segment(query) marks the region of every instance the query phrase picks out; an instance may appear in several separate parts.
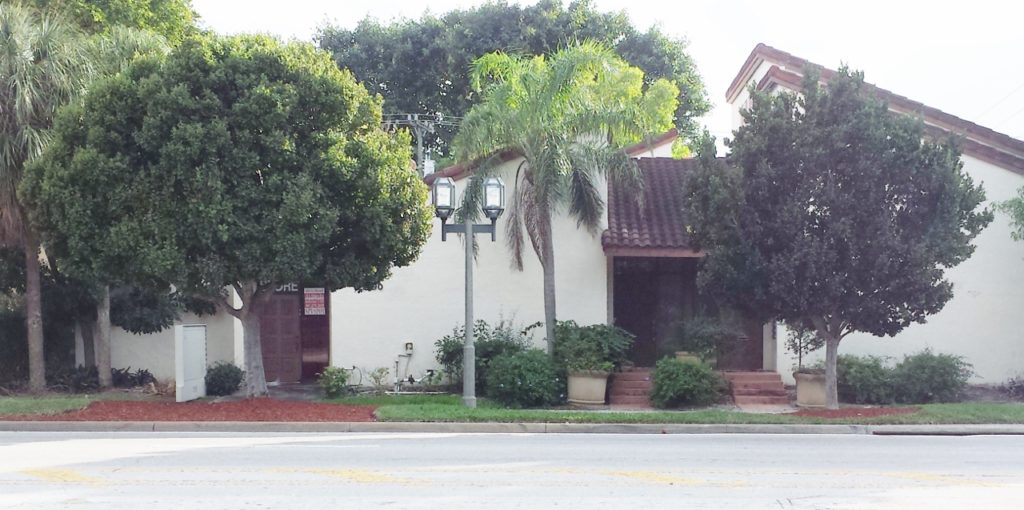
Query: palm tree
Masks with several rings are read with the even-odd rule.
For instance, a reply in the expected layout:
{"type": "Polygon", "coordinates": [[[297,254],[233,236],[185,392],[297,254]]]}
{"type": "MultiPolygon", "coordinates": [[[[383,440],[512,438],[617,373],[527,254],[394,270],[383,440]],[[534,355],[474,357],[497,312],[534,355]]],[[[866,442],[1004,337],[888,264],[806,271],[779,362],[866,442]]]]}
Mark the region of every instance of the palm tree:
{"type": "Polygon", "coordinates": [[[0,244],[18,246],[24,248],[26,264],[26,287],[25,304],[28,338],[30,391],[45,390],[45,365],[44,361],[38,236],[26,219],[26,212],[18,199],[17,190],[26,163],[41,152],[47,141],[47,130],[57,107],[69,101],[81,88],[88,74],[84,38],[56,13],[38,13],[18,3],[3,2],[0,6],[0,244]]]}
{"type": "MultiPolygon", "coordinates": [[[[596,235],[604,207],[601,190],[601,177],[619,181],[626,185],[641,186],[638,167],[622,148],[671,128],[679,89],[662,79],[645,88],[642,71],[630,66],[606,47],[594,43],[584,42],[564,48],[549,57],[522,57],[499,53],[487,54],[475,61],[470,75],[474,88],[483,94],[483,100],[468,113],[453,144],[459,162],[479,161],[472,179],[480,181],[500,158],[493,157],[509,150],[524,158],[516,173],[509,205],[506,239],[515,269],[522,270],[524,239],[527,235],[543,267],[545,322],[548,348],[551,352],[556,319],[554,249],[552,235],[552,217],[564,206],[579,225],[596,235]]],[[[472,215],[478,209],[479,193],[467,193],[461,209],[472,215]]],[[[479,185],[467,188],[476,191],[479,185]]]]}

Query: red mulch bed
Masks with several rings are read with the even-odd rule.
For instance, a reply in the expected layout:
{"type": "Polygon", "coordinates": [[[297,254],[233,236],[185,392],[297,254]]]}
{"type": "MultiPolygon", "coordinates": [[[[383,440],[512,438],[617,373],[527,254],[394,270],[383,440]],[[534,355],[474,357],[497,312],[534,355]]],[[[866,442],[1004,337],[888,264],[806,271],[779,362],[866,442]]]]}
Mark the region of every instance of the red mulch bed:
{"type": "Polygon", "coordinates": [[[185,403],[128,401],[97,401],[80,410],[50,415],[0,415],[0,420],[11,421],[237,421],[254,422],[271,421],[294,422],[375,422],[373,412],[376,407],[279,400],[268,398],[260,398],[229,402],[189,402],[185,403]]]}
{"type": "Polygon", "coordinates": [[[911,414],[920,410],[916,407],[845,407],[838,409],[803,409],[791,414],[796,416],[826,418],[876,417],[882,416],[911,414]]]}

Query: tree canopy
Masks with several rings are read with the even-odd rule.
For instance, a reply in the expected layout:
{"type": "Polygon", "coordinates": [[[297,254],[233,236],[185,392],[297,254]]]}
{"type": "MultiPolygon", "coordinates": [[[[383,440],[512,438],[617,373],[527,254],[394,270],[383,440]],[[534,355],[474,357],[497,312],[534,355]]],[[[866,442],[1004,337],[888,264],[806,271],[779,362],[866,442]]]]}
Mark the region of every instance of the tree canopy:
{"type": "Polygon", "coordinates": [[[66,108],[56,121],[54,142],[32,168],[23,190],[47,236],[46,244],[82,270],[103,278],[118,275],[136,281],[156,280],[174,285],[179,291],[210,300],[243,322],[248,394],[266,394],[259,339],[259,313],[262,302],[281,284],[314,282],[328,288],[375,289],[394,268],[414,261],[430,230],[425,187],[410,164],[407,136],[392,137],[380,129],[381,104],[346,72],[340,71],[327,54],[300,42],[284,44],[265,36],[205,37],[186,40],[166,58],[137,59],[124,73],[96,82],[82,103],[66,108]],[[234,305],[224,288],[235,288],[243,306],[234,305]]]}
{"type": "MultiPolygon", "coordinates": [[[[469,189],[478,192],[482,178],[489,173],[491,157],[509,150],[525,158],[516,173],[508,209],[507,238],[515,267],[522,270],[522,254],[527,236],[544,268],[545,320],[549,345],[553,342],[556,317],[552,216],[564,207],[584,227],[596,234],[604,206],[601,189],[603,178],[616,179],[640,186],[638,167],[622,148],[670,128],[678,89],[664,78],[645,88],[643,71],[629,65],[600,43],[588,42],[571,45],[548,56],[523,57],[500,53],[490,53],[473,62],[472,83],[484,99],[468,113],[454,142],[457,159],[461,162],[480,161],[469,189]]],[[[478,193],[466,193],[463,211],[477,211],[478,193]]]]}
{"type": "MultiPolygon", "coordinates": [[[[633,26],[625,12],[606,13],[597,11],[589,0],[572,1],[566,9],[560,0],[542,0],[535,5],[522,7],[499,1],[464,10],[455,10],[440,16],[427,14],[418,20],[406,20],[385,24],[366,18],[353,30],[334,27],[323,28],[317,36],[320,46],[332,52],[339,66],[347,68],[374,93],[379,93],[385,98],[387,113],[415,113],[461,117],[482,98],[472,85],[468,71],[473,61],[484,54],[497,51],[525,55],[549,54],[571,43],[592,40],[609,46],[628,63],[642,70],[645,86],[663,78],[675,82],[678,90],[674,121],[684,138],[695,139],[698,129],[696,119],[708,111],[710,104],[694,62],[686,52],[686,42],[668,37],[656,27],[644,32],[633,26]]],[[[446,156],[450,154],[449,144],[456,129],[440,127],[430,141],[435,154],[446,156]]]]}
{"type": "Polygon", "coordinates": [[[966,260],[974,250],[972,240],[993,219],[989,210],[977,210],[984,200],[984,191],[963,171],[956,143],[926,140],[921,120],[890,113],[886,105],[872,98],[861,74],[842,69],[826,86],[820,86],[816,74],[808,70],[801,95],[754,92],[752,106],[742,112],[744,123],[728,143],[732,152],[724,162],[713,157],[713,146],[704,151],[701,168],[689,183],[695,244],[708,251],[701,270],[701,283],[727,301],[764,318],[780,320],[812,330],[825,341],[829,406],[836,406],[835,357],[840,339],[855,331],[889,337],[941,310],[953,295],[953,286],[945,277],[946,270],[966,260]]]}
{"type": "Polygon", "coordinates": [[[60,11],[83,31],[92,34],[107,34],[115,27],[123,27],[151,31],[163,37],[172,45],[177,45],[187,36],[196,32],[195,21],[196,15],[191,6],[191,0],[29,0],[38,9],[60,11]]]}

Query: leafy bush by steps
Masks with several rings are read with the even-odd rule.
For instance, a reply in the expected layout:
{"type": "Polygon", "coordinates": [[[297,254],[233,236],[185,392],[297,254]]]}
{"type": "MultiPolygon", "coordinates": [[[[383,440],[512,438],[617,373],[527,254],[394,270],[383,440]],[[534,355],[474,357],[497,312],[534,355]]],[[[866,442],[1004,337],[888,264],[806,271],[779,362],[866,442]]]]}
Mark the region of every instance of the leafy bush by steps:
{"type": "Polygon", "coordinates": [[[724,390],[724,382],[717,373],[704,363],[694,363],[671,358],[663,358],[657,362],[652,375],[652,384],[651,401],[658,408],[668,408],[684,406],[700,406],[707,405],[717,402],[724,390]]]}
{"type": "Polygon", "coordinates": [[[486,391],[487,396],[507,407],[518,408],[543,407],[560,403],[564,394],[563,388],[564,382],[558,377],[558,369],[552,357],[541,349],[530,349],[525,351],[500,355],[491,360],[489,370],[489,381],[486,391]]]}
{"type": "Polygon", "coordinates": [[[894,393],[897,401],[911,404],[942,402],[953,402],[960,399],[970,377],[973,373],[972,366],[961,357],[948,354],[936,354],[927,349],[919,353],[906,356],[893,370],[894,393]]]}
{"type": "Polygon", "coordinates": [[[894,400],[894,390],[892,376],[892,369],[885,366],[883,357],[871,356],[840,355],[837,361],[838,397],[841,401],[850,403],[863,404],[891,404],[894,400]]]}

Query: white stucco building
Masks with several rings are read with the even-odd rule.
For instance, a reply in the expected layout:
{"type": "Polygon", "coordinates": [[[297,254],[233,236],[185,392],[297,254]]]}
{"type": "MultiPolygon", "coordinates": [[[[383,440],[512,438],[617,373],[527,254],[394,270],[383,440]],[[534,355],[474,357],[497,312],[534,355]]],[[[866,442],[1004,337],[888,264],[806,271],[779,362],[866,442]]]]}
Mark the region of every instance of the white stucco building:
{"type": "MultiPolygon", "coordinates": [[[[670,159],[673,132],[648,144],[631,147],[647,183],[643,212],[621,193],[602,185],[607,206],[597,233],[586,232],[564,214],[557,215],[554,226],[558,319],[572,319],[582,324],[615,323],[639,336],[633,359],[639,365],[651,365],[672,321],[695,307],[693,284],[699,254],[687,248],[681,208],[681,178],[693,162],[670,159]]],[[[436,367],[433,342],[463,322],[463,250],[459,235],[442,242],[438,221],[417,262],[396,270],[379,291],[356,293],[345,289],[325,295],[322,289],[285,286],[273,299],[262,329],[268,380],[307,381],[325,364],[368,371],[382,366],[404,378],[436,367]]],[[[1009,218],[998,212],[995,220],[976,240],[977,250],[971,259],[948,272],[956,296],[942,312],[890,339],[853,334],[842,341],[841,352],[899,357],[931,346],[935,351],[962,355],[975,367],[977,383],[997,383],[1024,372],[1024,334],[1016,323],[1014,313],[1024,309],[1024,244],[1011,240],[1009,218]]],[[[932,134],[952,133],[960,138],[965,170],[985,188],[989,206],[1012,197],[1024,183],[1024,143],[877,87],[873,89],[896,112],[921,116],[932,134]]],[[[475,317],[493,322],[503,319],[526,325],[543,320],[542,272],[535,254],[527,247],[523,272],[513,270],[504,240],[505,217],[498,219],[498,242],[478,235],[479,251],[475,268],[475,317]]],[[[757,45],[726,92],[738,127],[740,109],[747,105],[749,85],[766,90],[799,90],[805,67],[817,66],[826,82],[834,72],[770,47],[757,45]]],[[[147,367],[160,379],[174,378],[174,331],[140,337],[117,330],[112,338],[114,367],[147,367]]],[[[795,362],[769,327],[747,323],[747,340],[741,352],[724,361],[731,368],[779,370],[787,380],[795,362]]],[[[197,317],[188,315],[182,324],[207,324],[207,361],[242,361],[241,325],[230,316],[197,317]]],[[[453,167],[438,173],[455,178],[460,193],[465,187],[465,168],[453,167]]],[[[518,160],[508,160],[497,172],[511,184],[518,160]]],[[[543,332],[534,339],[541,346],[543,332]]]]}

